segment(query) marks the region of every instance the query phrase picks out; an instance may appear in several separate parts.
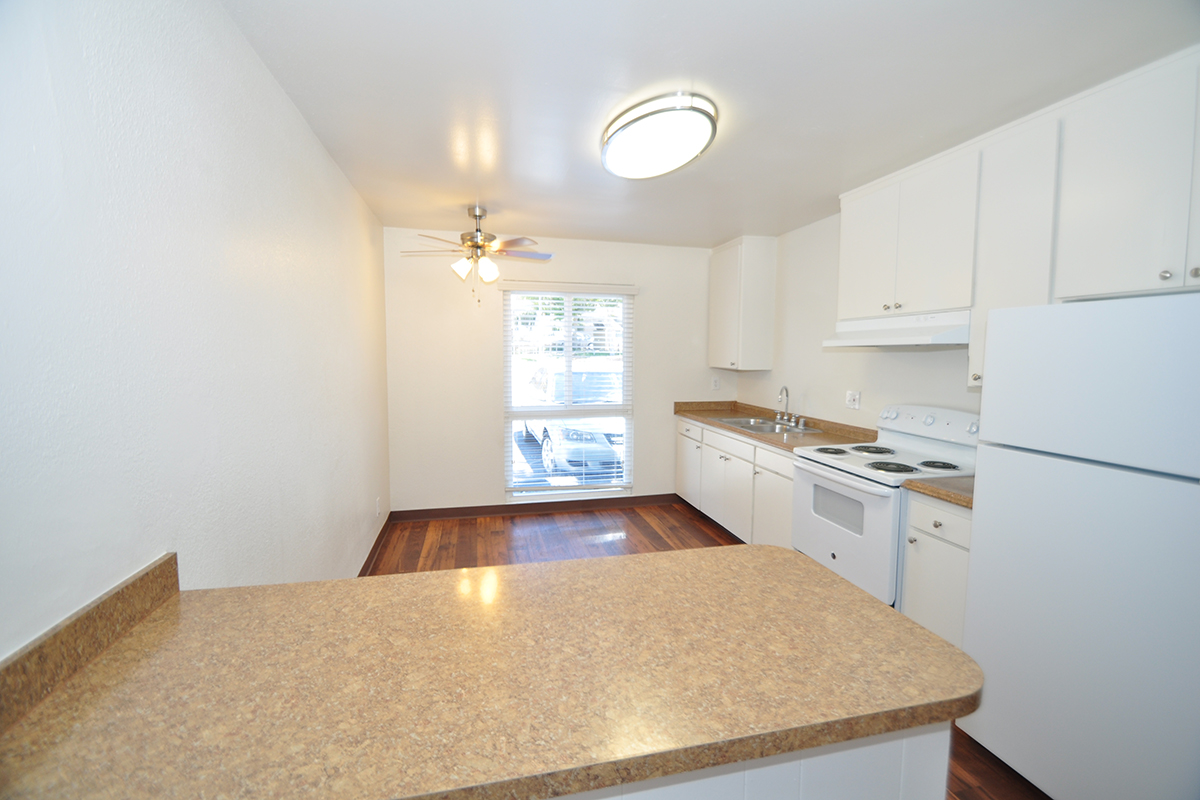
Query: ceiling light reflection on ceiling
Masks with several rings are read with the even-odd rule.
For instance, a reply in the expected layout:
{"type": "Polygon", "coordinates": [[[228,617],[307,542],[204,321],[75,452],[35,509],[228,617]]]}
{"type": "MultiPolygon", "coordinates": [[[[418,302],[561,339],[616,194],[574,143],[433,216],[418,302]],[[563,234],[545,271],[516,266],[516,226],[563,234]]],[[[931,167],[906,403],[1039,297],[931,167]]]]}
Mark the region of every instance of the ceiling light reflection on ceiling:
{"type": "Polygon", "coordinates": [[[716,134],[717,110],[711,100],[700,95],[680,92],[654,98],[639,104],[622,113],[605,129],[602,139],[602,162],[607,170],[616,176],[634,179],[650,178],[670,172],[692,161],[708,148],[716,134]]]}

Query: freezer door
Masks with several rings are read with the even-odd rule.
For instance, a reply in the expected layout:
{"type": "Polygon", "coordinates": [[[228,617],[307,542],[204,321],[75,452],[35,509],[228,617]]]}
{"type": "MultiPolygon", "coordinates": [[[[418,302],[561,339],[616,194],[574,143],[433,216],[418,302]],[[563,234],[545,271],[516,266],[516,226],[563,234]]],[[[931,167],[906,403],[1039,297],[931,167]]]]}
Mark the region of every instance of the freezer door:
{"type": "Polygon", "coordinates": [[[981,665],[985,676],[981,709],[957,722],[965,731],[1056,800],[1196,800],[1200,795],[1200,580],[1200,483],[983,445],[978,454],[963,649],[981,665]]]}
{"type": "Polygon", "coordinates": [[[1200,356],[1200,292],[1150,297],[1128,298],[991,311],[988,319],[979,440],[1200,479],[1200,356]]]}

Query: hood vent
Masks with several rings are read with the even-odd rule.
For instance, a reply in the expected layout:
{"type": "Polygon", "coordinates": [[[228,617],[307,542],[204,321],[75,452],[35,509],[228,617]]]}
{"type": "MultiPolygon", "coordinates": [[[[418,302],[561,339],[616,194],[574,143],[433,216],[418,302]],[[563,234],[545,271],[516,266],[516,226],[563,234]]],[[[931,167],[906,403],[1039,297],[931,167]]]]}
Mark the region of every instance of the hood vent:
{"type": "Polygon", "coordinates": [[[910,315],[843,321],[836,325],[834,337],[823,341],[824,347],[872,347],[950,345],[966,345],[969,339],[970,310],[910,315]]]}

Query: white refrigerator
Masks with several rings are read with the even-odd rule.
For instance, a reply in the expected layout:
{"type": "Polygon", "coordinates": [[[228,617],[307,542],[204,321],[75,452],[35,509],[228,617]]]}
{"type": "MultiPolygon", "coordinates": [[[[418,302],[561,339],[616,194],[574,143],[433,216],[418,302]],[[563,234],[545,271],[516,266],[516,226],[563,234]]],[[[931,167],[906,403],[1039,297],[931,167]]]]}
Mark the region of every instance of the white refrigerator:
{"type": "Polygon", "coordinates": [[[1115,299],[993,311],[988,321],[963,649],[981,664],[985,677],[981,708],[958,723],[966,732],[1056,800],[1198,800],[1200,796],[1200,292],[1162,296],[1115,299]]]}

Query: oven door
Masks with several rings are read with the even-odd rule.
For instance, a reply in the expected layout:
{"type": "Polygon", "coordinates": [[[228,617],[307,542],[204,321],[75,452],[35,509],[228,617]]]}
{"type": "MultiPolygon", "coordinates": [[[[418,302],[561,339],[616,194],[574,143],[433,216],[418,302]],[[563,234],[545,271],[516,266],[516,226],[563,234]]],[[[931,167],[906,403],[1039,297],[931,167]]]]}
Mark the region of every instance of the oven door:
{"type": "Polygon", "coordinates": [[[866,480],[799,457],[794,463],[793,526],[793,547],[888,604],[893,605],[896,599],[900,530],[901,490],[866,480]]]}

